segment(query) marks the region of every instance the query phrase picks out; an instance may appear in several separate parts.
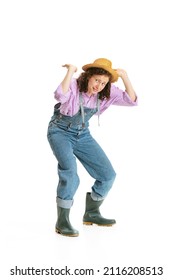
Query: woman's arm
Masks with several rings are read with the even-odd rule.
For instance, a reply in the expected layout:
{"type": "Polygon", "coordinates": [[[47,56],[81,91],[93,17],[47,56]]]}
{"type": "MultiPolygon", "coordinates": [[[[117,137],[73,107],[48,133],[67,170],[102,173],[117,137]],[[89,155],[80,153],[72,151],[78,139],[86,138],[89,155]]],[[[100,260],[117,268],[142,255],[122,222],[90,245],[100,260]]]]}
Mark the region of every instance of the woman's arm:
{"type": "Polygon", "coordinates": [[[135,101],[137,97],[134,90],[130,80],[125,70],[121,69],[116,69],[119,77],[121,78],[124,84],[126,91],[130,97],[132,101],[135,101]]]}
{"type": "Polygon", "coordinates": [[[66,64],[62,66],[67,68],[67,72],[62,82],[61,81],[62,90],[64,94],[68,92],[70,84],[73,74],[77,71],[77,67],[71,64],[66,64]]]}

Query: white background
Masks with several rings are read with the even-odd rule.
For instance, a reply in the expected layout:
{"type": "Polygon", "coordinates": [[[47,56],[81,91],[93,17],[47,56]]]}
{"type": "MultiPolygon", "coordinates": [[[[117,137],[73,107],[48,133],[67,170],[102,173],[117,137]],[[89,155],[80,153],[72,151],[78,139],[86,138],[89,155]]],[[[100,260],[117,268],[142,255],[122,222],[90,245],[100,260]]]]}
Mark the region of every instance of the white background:
{"type": "MultiPolygon", "coordinates": [[[[102,271],[93,277],[86,276],[81,279],[102,279],[103,266],[127,266],[164,266],[164,276],[135,276],[134,279],[171,279],[172,241],[172,162],[173,155],[172,144],[172,61],[172,14],[171,1],[104,0],[86,1],[69,0],[57,1],[49,0],[7,1],[1,1],[0,7],[1,49],[0,54],[1,120],[1,233],[1,252],[4,262],[2,271],[4,279],[10,279],[10,270],[16,265],[20,268],[34,267],[39,268],[63,268],[65,264],[72,268],[93,268],[102,271]],[[86,191],[90,191],[93,181],[78,162],[78,171],[81,181],[71,213],[71,223],[81,232],[78,238],[68,238],[55,234],[54,229],[56,218],[56,205],[55,201],[57,184],[56,161],[47,142],[47,127],[55,102],[53,92],[61,81],[66,71],[60,66],[65,63],[73,63],[79,68],[76,77],[80,74],[82,65],[92,62],[98,57],[105,57],[111,60],[114,68],[123,68],[127,71],[139,98],[139,107],[123,107],[113,106],[100,117],[101,127],[97,126],[97,117],[91,120],[90,127],[93,135],[105,150],[113,164],[117,173],[116,181],[101,209],[103,216],[116,219],[117,223],[113,228],[89,227],[82,225],[82,217],[84,212],[86,191]]],[[[42,279],[55,279],[59,276],[53,277],[42,276],[42,279]]],[[[65,277],[62,279],[73,279],[73,275],[65,277]]],[[[119,80],[117,86],[124,87],[119,80]]],[[[22,276],[26,279],[31,279],[31,276],[22,276]]]]}

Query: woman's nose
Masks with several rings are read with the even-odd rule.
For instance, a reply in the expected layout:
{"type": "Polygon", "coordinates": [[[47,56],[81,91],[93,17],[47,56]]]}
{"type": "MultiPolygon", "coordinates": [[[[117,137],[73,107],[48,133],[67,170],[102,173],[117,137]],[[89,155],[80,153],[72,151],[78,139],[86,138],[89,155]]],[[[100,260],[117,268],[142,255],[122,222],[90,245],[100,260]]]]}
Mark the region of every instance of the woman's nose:
{"type": "Polygon", "coordinates": [[[102,84],[100,83],[99,82],[98,89],[102,89],[102,84]]]}

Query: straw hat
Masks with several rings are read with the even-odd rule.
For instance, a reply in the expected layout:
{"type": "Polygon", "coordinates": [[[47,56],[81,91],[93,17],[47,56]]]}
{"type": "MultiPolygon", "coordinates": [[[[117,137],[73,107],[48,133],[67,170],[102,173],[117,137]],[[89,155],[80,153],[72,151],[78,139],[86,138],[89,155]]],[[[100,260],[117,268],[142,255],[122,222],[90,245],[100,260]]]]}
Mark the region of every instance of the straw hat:
{"type": "Polygon", "coordinates": [[[93,63],[84,65],[84,66],[81,68],[85,71],[90,68],[96,67],[97,68],[101,68],[109,72],[112,76],[111,82],[114,82],[118,80],[118,75],[116,70],[114,69],[112,69],[112,62],[109,60],[105,58],[98,58],[100,59],[96,59],[93,63]]]}

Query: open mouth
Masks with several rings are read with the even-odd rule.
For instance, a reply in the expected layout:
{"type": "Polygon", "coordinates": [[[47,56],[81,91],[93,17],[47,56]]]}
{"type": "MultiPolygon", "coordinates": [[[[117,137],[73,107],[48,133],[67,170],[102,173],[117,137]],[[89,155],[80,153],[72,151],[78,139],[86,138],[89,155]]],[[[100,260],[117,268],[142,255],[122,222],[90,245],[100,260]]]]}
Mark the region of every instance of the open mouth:
{"type": "Polygon", "coordinates": [[[94,92],[98,92],[98,89],[94,88],[93,89],[94,92]]]}

